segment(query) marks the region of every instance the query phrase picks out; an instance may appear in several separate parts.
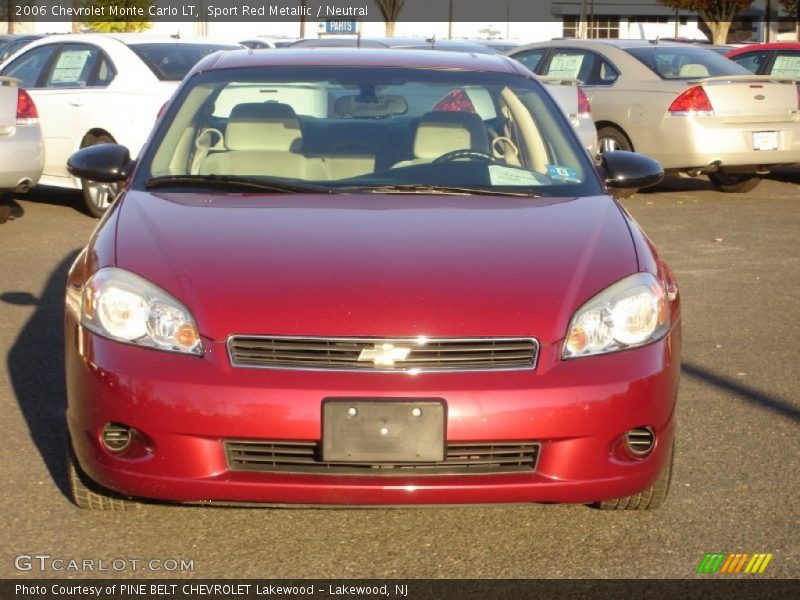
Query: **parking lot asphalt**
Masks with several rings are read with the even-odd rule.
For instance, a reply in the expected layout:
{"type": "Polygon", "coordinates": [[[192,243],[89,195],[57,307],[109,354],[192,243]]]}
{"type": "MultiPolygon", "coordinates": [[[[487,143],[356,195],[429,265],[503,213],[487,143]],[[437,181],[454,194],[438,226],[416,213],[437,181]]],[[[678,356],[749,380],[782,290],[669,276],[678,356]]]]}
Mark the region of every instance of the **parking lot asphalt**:
{"type": "Polygon", "coordinates": [[[691,577],[706,552],[774,553],[763,577],[800,577],[800,367],[800,171],[787,171],[771,178],[747,195],[720,194],[703,180],[670,180],[652,192],[638,194],[623,203],[650,235],[676,273],[681,286],[684,324],[684,363],[678,407],[678,443],[671,492],[663,508],[654,512],[602,512],[579,506],[548,505],[395,509],[246,509],[147,505],[132,513],[95,513],[77,510],[66,498],[62,305],[66,270],[96,224],[82,211],[80,195],[57,190],[35,190],[18,201],[25,215],[0,227],[0,397],[3,548],[0,557],[0,577],[108,577],[109,571],[17,571],[15,556],[41,554],[67,560],[164,559],[193,560],[193,571],[173,572],[129,570],[113,575],[284,578],[388,578],[691,577]]]}

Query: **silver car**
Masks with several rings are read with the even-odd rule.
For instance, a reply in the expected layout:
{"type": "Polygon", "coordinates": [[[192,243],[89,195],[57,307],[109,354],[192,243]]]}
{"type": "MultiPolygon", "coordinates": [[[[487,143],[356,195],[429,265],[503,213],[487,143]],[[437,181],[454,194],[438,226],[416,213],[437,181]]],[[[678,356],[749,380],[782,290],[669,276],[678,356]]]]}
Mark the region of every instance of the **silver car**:
{"type": "Polygon", "coordinates": [[[649,42],[645,40],[561,40],[527,45],[509,54],[541,76],[579,79],[590,101],[597,130],[600,152],[621,149],[645,153],[658,160],[669,174],[707,175],[716,188],[726,192],[744,192],[755,188],[761,176],[776,167],[800,162],[800,110],[797,80],[789,77],[758,76],[710,50],[681,44],[649,42]]]}
{"type": "Polygon", "coordinates": [[[8,196],[15,191],[25,191],[37,183],[41,175],[44,161],[44,152],[41,132],[37,111],[33,101],[26,91],[18,87],[18,80],[7,77],[0,77],[0,205],[0,222],[8,217],[9,209],[4,203],[8,196]]]}

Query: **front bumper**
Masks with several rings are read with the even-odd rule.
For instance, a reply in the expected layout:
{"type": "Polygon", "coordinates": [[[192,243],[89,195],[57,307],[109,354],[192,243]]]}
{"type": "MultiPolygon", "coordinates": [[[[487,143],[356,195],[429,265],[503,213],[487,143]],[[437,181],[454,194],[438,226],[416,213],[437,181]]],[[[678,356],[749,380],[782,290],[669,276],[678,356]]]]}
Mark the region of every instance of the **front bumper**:
{"type": "Polygon", "coordinates": [[[676,169],[680,170],[753,167],[757,168],[800,163],[800,121],[792,121],[741,123],[729,123],[718,117],[665,116],[652,136],[644,137],[641,143],[634,141],[635,150],[649,155],[658,160],[664,169],[676,169]],[[755,150],[753,134],[757,132],[777,132],[778,150],[755,150]]]}
{"type": "Polygon", "coordinates": [[[371,505],[549,502],[583,503],[635,494],[652,485],[668,458],[674,437],[674,412],[680,364],[680,322],[665,339],[638,350],[561,362],[558,347],[543,345],[536,370],[525,371],[407,375],[403,374],[287,371],[231,368],[224,344],[204,340],[205,355],[201,358],[164,353],[109,341],[81,329],[67,316],[66,349],[69,433],[78,462],[92,480],[126,495],[171,501],[288,504],[371,505]],[[542,447],[535,472],[477,475],[330,475],[233,471],[228,468],[223,445],[225,439],[282,440],[319,440],[321,436],[321,403],[325,397],[399,398],[443,398],[447,406],[447,442],[508,441],[538,441],[542,447]],[[150,438],[151,452],[128,458],[104,450],[99,433],[107,422],[120,422],[134,427],[150,438]],[[654,451],[642,460],[620,452],[620,438],[627,429],[650,425],[658,436],[654,451]]]}

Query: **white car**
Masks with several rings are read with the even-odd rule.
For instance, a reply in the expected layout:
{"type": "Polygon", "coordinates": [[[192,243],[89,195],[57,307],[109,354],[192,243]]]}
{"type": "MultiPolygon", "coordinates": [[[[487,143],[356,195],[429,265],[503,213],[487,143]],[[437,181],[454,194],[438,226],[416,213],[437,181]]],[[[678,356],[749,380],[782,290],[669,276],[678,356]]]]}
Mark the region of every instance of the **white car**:
{"type": "MultiPolygon", "coordinates": [[[[36,105],[27,92],[18,86],[18,80],[7,77],[0,77],[0,204],[7,195],[16,191],[25,191],[37,183],[42,173],[44,158],[42,137],[36,105]]],[[[10,210],[5,204],[0,209],[0,223],[7,218],[10,210]]]]}
{"type": "Polygon", "coordinates": [[[45,161],[41,184],[82,189],[89,212],[96,217],[102,215],[115,197],[118,186],[89,182],[72,177],[66,170],[67,157],[80,148],[102,143],[116,142],[127,146],[135,157],[149,134],[160,110],[189,70],[207,54],[221,50],[241,48],[237,45],[135,34],[87,34],[49,36],[30,44],[9,58],[0,71],[0,75],[14,77],[20,81],[20,86],[28,90],[38,109],[45,148],[45,161]]]}

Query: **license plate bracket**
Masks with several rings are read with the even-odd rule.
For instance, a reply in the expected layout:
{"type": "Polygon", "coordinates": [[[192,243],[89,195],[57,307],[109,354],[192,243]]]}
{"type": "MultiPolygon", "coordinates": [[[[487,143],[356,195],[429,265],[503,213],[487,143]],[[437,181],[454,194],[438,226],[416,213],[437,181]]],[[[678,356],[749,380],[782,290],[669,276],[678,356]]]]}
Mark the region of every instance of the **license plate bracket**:
{"type": "Polygon", "coordinates": [[[759,151],[767,151],[778,150],[779,146],[778,141],[778,131],[760,131],[758,132],[753,132],[753,142],[754,150],[759,151]]]}
{"type": "Polygon", "coordinates": [[[384,399],[376,400],[362,399],[337,398],[324,400],[322,407],[322,458],[323,462],[397,463],[442,462],[445,458],[445,402],[441,399],[384,399]]]}

